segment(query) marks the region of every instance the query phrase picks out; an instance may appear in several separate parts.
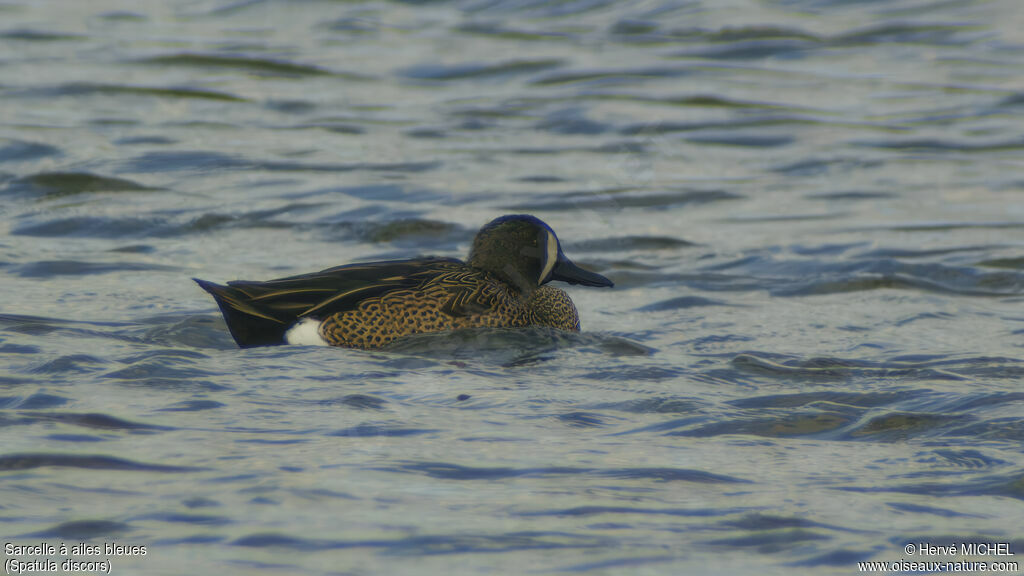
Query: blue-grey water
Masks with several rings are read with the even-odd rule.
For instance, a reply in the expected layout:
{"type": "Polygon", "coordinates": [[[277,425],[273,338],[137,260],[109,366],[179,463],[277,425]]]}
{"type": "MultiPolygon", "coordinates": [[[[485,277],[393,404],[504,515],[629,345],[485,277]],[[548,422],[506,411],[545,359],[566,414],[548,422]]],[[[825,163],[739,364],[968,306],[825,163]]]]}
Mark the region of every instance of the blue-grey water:
{"type": "Polygon", "coordinates": [[[146,545],[147,556],[104,556],[120,574],[851,574],[859,561],[907,560],[906,543],[1005,542],[1024,561],[1024,14],[1019,0],[540,0],[451,2],[3,0],[0,9],[0,528],[3,543],[146,545]],[[533,213],[554,227],[571,259],[616,281],[615,289],[567,288],[580,311],[584,332],[480,331],[414,337],[379,352],[297,346],[238,350],[210,298],[190,280],[270,279],[352,262],[427,254],[463,257],[478,226],[505,213],[533,213]]]}

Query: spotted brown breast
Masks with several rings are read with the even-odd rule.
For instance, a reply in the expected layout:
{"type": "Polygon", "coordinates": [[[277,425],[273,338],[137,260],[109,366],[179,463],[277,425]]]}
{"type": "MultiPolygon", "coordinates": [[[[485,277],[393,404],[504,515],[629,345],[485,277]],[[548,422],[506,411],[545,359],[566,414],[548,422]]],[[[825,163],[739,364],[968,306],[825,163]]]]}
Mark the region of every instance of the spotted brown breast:
{"type": "Polygon", "coordinates": [[[479,327],[523,327],[531,325],[544,325],[569,330],[579,330],[578,314],[569,297],[560,290],[545,286],[538,288],[525,298],[513,289],[480,271],[463,269],[442,273],[417,288],[393,290],[379,296],[365,299],[352,309],[333,314],[323,319],[320,330],[322,336],[332,345],[363,348],[374,348],[385,345],[400,337],[418,333],[479,327]]]}

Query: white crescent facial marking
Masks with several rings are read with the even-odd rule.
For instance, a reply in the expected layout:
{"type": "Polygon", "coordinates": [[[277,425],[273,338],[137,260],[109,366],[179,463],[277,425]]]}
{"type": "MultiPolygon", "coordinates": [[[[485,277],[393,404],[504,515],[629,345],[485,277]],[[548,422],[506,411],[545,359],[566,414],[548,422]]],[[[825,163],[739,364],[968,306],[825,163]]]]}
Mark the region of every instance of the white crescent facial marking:
{"type": "Polygon", "coordinates": [[[552,232],[548,230],[546,244],[547,250],[543,268],[538,281],[538,285],[542,284],[554,267],[557,261],[558,249],[558,243],[556,238],[552,232]]]}
{"type": "Polygon", "coordinates": [[[327,346],[328,344],[324,338],[320,335],[319,330],[320,321],[308,317],[302,319],[286,331],[285,337],[286,342],[291,345],[312,345],[327,346]]]}

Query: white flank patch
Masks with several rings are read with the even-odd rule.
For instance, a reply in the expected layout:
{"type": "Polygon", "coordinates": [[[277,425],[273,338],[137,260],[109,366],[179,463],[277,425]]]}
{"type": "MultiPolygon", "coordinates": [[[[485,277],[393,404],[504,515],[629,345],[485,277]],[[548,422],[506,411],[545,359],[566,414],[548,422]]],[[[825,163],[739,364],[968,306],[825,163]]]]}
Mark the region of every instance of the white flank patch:
{"type": "Polygon", "coordinates": [[[547,277],[557,262],[558,244],[554,234],[549,231],[546,244],[547,250],[546,258],[544,262],[544,266],[537,284],[542,283],[547,277]]]}
{"type": "Polygon", "coordinates": [[[320,322],[312,318],[304,318],[287,330],[285,335],[287,343],[291,345],[310,345],[327,346],[328,344],[320,334],[319,329],[320,322]]]}

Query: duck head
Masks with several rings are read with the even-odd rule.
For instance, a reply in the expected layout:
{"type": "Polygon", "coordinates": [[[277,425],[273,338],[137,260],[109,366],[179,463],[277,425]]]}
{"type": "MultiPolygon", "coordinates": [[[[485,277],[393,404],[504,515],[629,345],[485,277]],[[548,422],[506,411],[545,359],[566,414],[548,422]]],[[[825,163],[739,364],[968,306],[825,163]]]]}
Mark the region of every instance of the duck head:
{"type": "Polygon", "coordinates": [[[602,275],[587,271],[575,265],[564,255],[554,231],[540,219],[529,215],[506,215],[493,220],[481,229],[476,236],[469,257],[469,264],[494,274],[527,295],[540,286],[553,280],[589,286],[610,287],[614,284],[602,275]]]}

